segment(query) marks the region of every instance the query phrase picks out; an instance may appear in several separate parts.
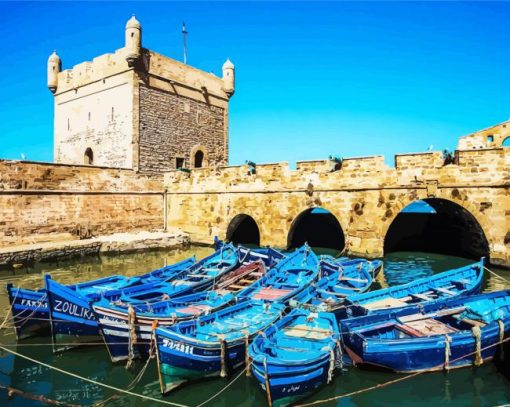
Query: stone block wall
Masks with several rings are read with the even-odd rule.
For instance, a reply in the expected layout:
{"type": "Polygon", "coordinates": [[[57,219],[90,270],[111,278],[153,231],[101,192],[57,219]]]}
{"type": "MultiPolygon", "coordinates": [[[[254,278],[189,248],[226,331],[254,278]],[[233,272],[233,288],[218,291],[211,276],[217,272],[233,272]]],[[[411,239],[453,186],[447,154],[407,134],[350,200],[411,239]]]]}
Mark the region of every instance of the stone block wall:
{"type": "Polygon", "coordinates": [[[182,97],[167,91],[143,85],[140,86],[139,114],[140,118],[139,155],[139,170],[144,171],[152,171],[159,172],[171,170],[176,168],[176,157],[184,158],[186,168],[192,167],[191,156],[197,147],[205,151],[204,163],[210,166],[227,164],[228,150],[227,140],[225,136],[226,120],[224,108],[182,97]]]}
{"type": "Polygon", "coordinates": [[[286,163],[257,165],[256,174],[250,175],[247,166],[198,169],[188,174],[177,172],[165,173],[165,185],[168,191],[168,225],[177,227],[190,234],[192,240],[207,243],[216,235],[225,238],[229,223],[236,215],[247,214],[255,220],[260,230],[260,243],[285,247],[292,222],[305,210],[316,207],[327,209],[337,218],[345,235],[347,254],[373,257],[383,255],[385,237],[391,224],[403,208],[415,201],[432,198],[452,202],[472,215],[483,231],[490,247],[491,262],[510,266],[510,149],[499,148],[488,150],[457,151],[457,164],[444,165],[442,152],[400,155],[395,158],[396,168],[387,167],[382,157],[367,157],[344,159],[340,170],[332,172],[325,161],[309,162],[299,165],[297,170],[291,170],[286,163]]]}
{"type": "Polygon", "coordinates": [[[10,161],[1,160],[0,165],[0,206],[2,210],[0,217],[0,247],[50,241],[83,238],[120,232],[127,232],[143,230],[158,230],[164,228],[164,195],[162,177],[137,174],[133,171],[108,168],[10,161]]]}

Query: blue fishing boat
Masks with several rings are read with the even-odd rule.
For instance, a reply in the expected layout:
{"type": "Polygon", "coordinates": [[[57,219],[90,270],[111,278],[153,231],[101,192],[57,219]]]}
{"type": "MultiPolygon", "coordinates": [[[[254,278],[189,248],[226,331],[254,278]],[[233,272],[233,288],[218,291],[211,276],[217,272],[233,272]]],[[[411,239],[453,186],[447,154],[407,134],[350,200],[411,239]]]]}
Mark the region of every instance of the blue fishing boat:
{"type": "Polygon", "coordinates": [[[415,306],[384,314],[348,319],[341,322],[341,329],[344,345],[354,363],[374,365],[395,371],[405,373],[448,369],[480,364],[493,358],[501,341],[510,333],[510,289],[491,293],[438,301],[421,307],[415,306]]]}
{"type": "Polygon", "coordinates": [[[254,339],[249,349],[249,356],[252,361],[251,369],[255,378],[265,391],[270,406],[284,406],[295,402],[314,393],[318,388],[332,381],[335,367],[341,365],[341,352],[338,326],[334,314],[321,312],[315,313],[305,310],[296,309],[254,339]]]}
{"type": "Polygon", "coordinates": [[[111,302],[105,298],[92,305],[93,310],[100,330],[113,362],[147,356],[149,350],[150,336],[154,326],[167,327],[184,320],[213,312],[226,305],[233,300],[237,293],[263,276],[267,269],[261,260],[240,267],[218,278],[210,291],[179,297],[174,300],[161,301],[154,304],[146,304],[127,306],[118,302],[111,302]]]}
{"type": "Polygon", "coordinates": [[[257,299],[262,301],[287,303],[291,299],[305,290],[312,282],[316,280],[319,272],[319,265],[318,258],[314,253],[309,246],[305,244],[282,260],[271,270],[257,282],[239,293],[239,298],[250,299],[257,299]]]}
{"type": "Polygon", "coordinates": [[[169,300],[148,304],[139,304],[124,306],[114,305],[104,298],[92,305],[95,316],[112,361],[118,362],[123,360],[146,357],[149,353],[151,344],[153,340],[153,332],[157,326],[169,326],[182,321],[190,319],[219,310],[234,300],[234,295],[228,291],[207,291],[179,297],[174,300],[169,300]]]}
{"type": "Polygon", "coordinates": [[[49,275],[45,276],[46,288],[50,318],[51,335],[55,351],[65,350],[85,342],[96,342],[100,340],[100,332],[90,304],[104,298],[111,302],[116,301],[119,305],[138,304],[156,302],[208,289],[214,284],[215,280],[236,267],[239,261],[237,251],[233,246],[227,246],[191,266],[177,272],[168,280],[157,282],[150,282],[126,288],[116,288],[99,290],[92,284],[80,287],[72,286],[68,287],[55,282],[49,275]],[[59,346],[59,342],[64,344],[59,346]]]}
{"type": "Polygon", "coordinates": [[[8,295],[15,332],[17,339],[20,340],[45,331],[49,331],[50,327],[49,322],[49,313],[45,289],[33,290],[14,287],[12,283],[8,283],[6,287],[8,295]]]}
{"type": "Polygon", "coordinates": [[[478,293],[481,287],[484,270],[484,258],[479,261],[470,265],[447,271],[429,277],[418,279],[406,284],[347,297],[342,305],[332,310],[339,319],[393,311],[417,304],[425,304],[443,299],[478,293]]]}
{"type": "Polygon", "coordinates": [[[291,302],[291,307],[302,307],[315,310],[328,311],[338,308],[343,303],[345,298],[353,295],[362,293],[368,290],[372,284],[374,276],[377,270],[382,268],[382,261],[378,260],[369,261],[364,259],[352,259],[330,261],[322,259],[319,265],[320,269],[318,282],[311,285],[299,295],[291,302]]]}
{"type": "Polygon", "coordinates": [[[156,338],[160,385],[163,394],[185,383],[202,378],[217,376],[226,377],[230,371],[245,364],[247,356],[247,347],[251,339],[259,332],[264,330],[280,318],[285,309],[285,305],[280,303],[271,303],[254,300],[248,300],[206,316],[200,317],[194,320],[185,321],[168,328],[156,328],[156,338]]]}
{"type": "MultiPolygon", "coordinates": [[[[18,288],[9,283],[7,289],[17,339],[21,339],[41,333],[45,330],[50,331],[50,318],[46,288],[35,290],[18,288]]],[[[195,257],[192,257],[173,265],[170,265],[140,276],[134,277],[115,276],[104,278],[68,286],[72,291],[83,291],[92,296],[96,294],[98,299],[100,292],[114,288],[125,288],[147,283],[159,281],[163,280],[192,266],[196,262],[195,257]]]]}
{"type": "MultiPolygon", "coordinates": [[[[257,260],[262,260],[266,266],[270,269],[274,267],[280,260],[286,257],[283,253],[277,250],[270,247],[252,248],[245,247],[241,245],[236,245],[239,252],[240,263],[247,264],[257,260]]],[[[216,236],[214,238],[214,246],[215,250],[219,250],[222,247],[227,244],[216,236]]]]}

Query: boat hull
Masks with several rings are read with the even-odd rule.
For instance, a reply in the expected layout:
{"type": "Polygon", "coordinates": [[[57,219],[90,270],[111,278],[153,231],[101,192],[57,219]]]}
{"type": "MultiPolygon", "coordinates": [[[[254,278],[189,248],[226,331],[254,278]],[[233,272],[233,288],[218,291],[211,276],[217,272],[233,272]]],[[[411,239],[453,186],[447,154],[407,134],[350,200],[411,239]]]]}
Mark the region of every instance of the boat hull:
{"type": "Polygon", "coordinates": [[[24,339],[50,330],[48,302],[44,290],[39,291],[17,288],[8,283],[7,288],[14,326],[17,339],[24,339]]]}
{"type": "MultiPolygon", "coordinates": [[[[157,337],[158,349],[158,355],[160,367],[161,378],[161,392],[165,394],[178,387],[188,382],[209,377],[222,377],[221,348],[213,346],[201,346],[167,338],[157,337]]],[[[239,342],[226,346],[226,354],[229,356],[225,358],[225,373],[231,371],[244,364],[246,352],[244,342],[239,342]]]]}
{"type": "MultiPolygon", "coordinates": [[[[289,374],[278,377],[269,377],[270,395],[272,406],[285,406],[296,403],[298,401],[311,395],[327,383],[328,377],[328,366],[329,362],[315,366],[310,372],[299,374],[290,371],[289,374]]],[[[252,369],[253,375],[267,395],[266,384],[266,380],[263,366],[259,366],[254,363],[252,369]]]]}
{"type": "Polygon", "coordinates": [[[344,347],[355,364],[366,364],[378,366],[399,373],[405,373],[440,370],[475,365],[493,358],[498,351],[501,338],[510,335],[510,290],[509,290],[450,300],[404,310],[397,313],[368,316],[342,321],[341,328],[344,347]]]}

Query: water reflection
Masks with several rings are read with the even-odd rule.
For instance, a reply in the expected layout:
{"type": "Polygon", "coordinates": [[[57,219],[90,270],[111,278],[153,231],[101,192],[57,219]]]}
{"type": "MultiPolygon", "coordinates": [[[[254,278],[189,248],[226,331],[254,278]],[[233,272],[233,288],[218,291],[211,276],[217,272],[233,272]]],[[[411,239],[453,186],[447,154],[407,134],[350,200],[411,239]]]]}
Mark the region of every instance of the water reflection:
{"type": "MultiPolygon", "coordinates": [[[[500,374],[494,364],[488,364],[479,368],[454,370],[447,374],[440,373],[426,374],[372,391],[337,401],[336,405],[349,406],[388,406],[398,404],[428,406],[437,404],[462,405],[496,405],[510,402],[510,384],[507,376],[500,374]]],[[[43,264],[13,272],[7,271],[0,272],[0,290],[5,294],[5,284],[9,281],[26,288],[42,287],[44,274],[50,272],[56,280],[68,284],[114,274],[135,275],[179,261],[196,253],[200,259],[213,251],[208,247],[195,247],[188,250],[161,251],[124,255],[87,257],[74,260],[43,264]]],[[[113,391],[52,371],[21,358],[0,352],[0,382],[35,394],[42,394],[50,398],[71,403],[90,405],[107,400],[107,406],[153,406],[157,403],[123,395],[115,395],[113,391]]],[[[77,350],[53,356],[48,338],[32,338],[17,345],[12,330],[5,330],[0,333],[0,343],[15,345],[13,349],[33,358],[106,384],[124,388],[133,380],[144,364],[138,363],[134,370],[126,370],[123,365],[112,365],[105,348],[100,346],[77,350]]],[[[373,288],[404,283],[452,268],[470,264],[471,260],[450,256],[408,252],[389,254],[384,260],[384,269],[373,288]]],[[[345,374],[337,374],[332,385],[326,387],[307,401],[322,399],[362,389],[398,378],[392,373],[351,368],[345,374]]],[[[225,393],[207,405],[214,406],[266,406],[265,395],[254,380],[243,375],[225,393]]],[[[204,382],[190,384],[170,395],[166,400],[187,405],[199,404],[222,389],[229,381],[225,379],[212,379],[204,382]]],[[[134,392],[156,398],[160,397],[156,366],[153,360],[134,392]]],[[[5,391],[0,391],[0,406],[35,406],[39,403],[17,397],[9,398],[5,391]]],[[[510,288],[509,284],[487,274],[484,281],[484,290],[488,291],[506,288],[510,288]]],[[[3,293],[0,297],[0,313],[4,315],[8,305],[7,296],[3,293]]],[[[510,281],[510,270],[495,270],[504,277],[510,281]]]]}

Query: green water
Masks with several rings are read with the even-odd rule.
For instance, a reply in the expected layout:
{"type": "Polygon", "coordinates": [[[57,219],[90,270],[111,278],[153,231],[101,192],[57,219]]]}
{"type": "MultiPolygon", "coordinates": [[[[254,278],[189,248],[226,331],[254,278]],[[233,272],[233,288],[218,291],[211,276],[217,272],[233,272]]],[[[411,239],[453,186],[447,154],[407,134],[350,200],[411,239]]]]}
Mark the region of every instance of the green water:
{"type": "MultiPolygon", "coordinates": [[[[447,373],[428,373],[381,388],[344,398],[324,405],[358,406],[393,406],[397,404],[419,406],[445,405],[460,406],[492,406],[510,403],[510,378],[499,371],[494,364],[490,363],[477,368],[460,369],[447,373]]],[[[36,288],[42,286],[42,276],[49,271],[56,280],[67,284],[115,274],[136,275],[177,261],[196,253],[199,258],[209,254],[213,249],[201,247],[195,247],[185,251],[162,251],[125,255],[93,257],[55,263],[42,264],[14,272],[0,271],[0,292],[5,293],[5,284],[10,281],[23,288],[36,288]]],[[[153,406],[161,404],[128,396],[111,397],[116,395],[112,391],[62,374],[0,351],[0,384],[71,404],[90,405],[103,402],[107,406],[153,406]]],[[[34,338],[17,344],[11,328],[0,332],[0,342],[27,356],[102,383],[124,388],[133,380],[143,365],[140,361],[133,370],[126,370],[123,364],[113,366],[104,347],[93,347],[53,355],[47,338],[34,338]]],[[[384,260],[384,273],[379,277],[375,288],[407,282],[411,280],[467,264],[470,260],[455,257],[431,254],[406,252],[389,254],[384,260]]],[[[309,402],[363,389],[402,377],[388,372],[350,368],[343,373],[337,372],[334,381],[306,401],[309,402]]],[[[265,395],[253,379],[242,376],[208,406],[266,406],[265,395]]],[[[219,391],[228,383],[229,379],[212,379],[187,386],[167,396],[164,400],[191,406],[197,405],[219,391]]],[[[132,391],[160,399],[155,360],[151,361],[140,382],[132,391]]],[[[15,396],[10,398],[4,390],[0,390],[0,406],[36,406],[42,403],[15,396]]],[[[484,290],[488,291],[510,287],[490,275],[485,275],[484,290]]],[[[8,307],[7,296],[3,293],[0,297],[1,323],[8,307]]],[[[510,271],[493,269],[500,274],[510,281],[510,271]]]]}

